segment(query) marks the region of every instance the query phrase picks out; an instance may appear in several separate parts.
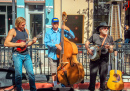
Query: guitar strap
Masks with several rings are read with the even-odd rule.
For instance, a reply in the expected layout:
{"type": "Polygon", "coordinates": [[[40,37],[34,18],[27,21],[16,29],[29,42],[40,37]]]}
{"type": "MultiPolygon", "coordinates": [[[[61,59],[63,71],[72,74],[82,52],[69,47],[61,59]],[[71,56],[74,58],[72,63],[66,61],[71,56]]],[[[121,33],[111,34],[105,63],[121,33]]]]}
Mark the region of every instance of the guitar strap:
{"type": "Polygon", "coordinates": [[[103,46],[107,37],[107,35],[106,35],[102,43],[101,48],[103,46]]]}

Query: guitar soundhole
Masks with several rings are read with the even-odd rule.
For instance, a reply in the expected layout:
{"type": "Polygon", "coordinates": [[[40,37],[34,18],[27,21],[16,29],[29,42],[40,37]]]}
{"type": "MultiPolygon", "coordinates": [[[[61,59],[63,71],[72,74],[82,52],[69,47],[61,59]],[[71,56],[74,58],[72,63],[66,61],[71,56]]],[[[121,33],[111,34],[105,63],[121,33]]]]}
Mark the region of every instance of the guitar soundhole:
{"type": "Polygon", "coordinates": [[[119,82],[120,80],[120,75],[118,74],[114,74],[114,76],[116,79],[116,80],[112,82],[119,82]]]}

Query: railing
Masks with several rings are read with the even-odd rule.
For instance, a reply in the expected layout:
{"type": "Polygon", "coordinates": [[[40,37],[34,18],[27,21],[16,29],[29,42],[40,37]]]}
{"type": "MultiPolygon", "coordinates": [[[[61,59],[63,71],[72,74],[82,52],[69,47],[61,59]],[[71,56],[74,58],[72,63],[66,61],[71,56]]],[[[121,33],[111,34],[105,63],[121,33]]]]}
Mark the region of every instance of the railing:
{"type": "MultiPolygon", "coordinates": [[[[35,74],[40,74],[51,75],[50,73],[50,69],[49,65],[47,51],[48,53],[47,49],[48,50],[45,46],[44,44],[34,44],[33,46],[29,47],[29,53],[32,59],[34,71],[35,74]]],[[[130,56],[129,57],[130,51],[130,44],[126,44],[122,43],[123,44],[118,44],[118,57],[117,55],[118,60],[117,69],[121,70],[124,76],[125,75],[130,75],[130,60],[129,62],[130,56]]],[[[13,67],[12,52],[12,48],[6,47],[5,47],[2,45],[0,45],[0,68],[4,68],[13,67]]],[[[88,75],[89,77],[89,63],[90,61],[87,55],[87,51],[84,46],[84,44],[77,44],[78,48],[78,52],[77,57],[78,61],[82,64],[84,68],[86,78],[88,75]]],[[[111,69],[114,69],[114,55],[112,52],[110,55],[109,65],[111,69]]],[[[23,72],[25,72],[24,66],[23,68],[23,72]]]]}

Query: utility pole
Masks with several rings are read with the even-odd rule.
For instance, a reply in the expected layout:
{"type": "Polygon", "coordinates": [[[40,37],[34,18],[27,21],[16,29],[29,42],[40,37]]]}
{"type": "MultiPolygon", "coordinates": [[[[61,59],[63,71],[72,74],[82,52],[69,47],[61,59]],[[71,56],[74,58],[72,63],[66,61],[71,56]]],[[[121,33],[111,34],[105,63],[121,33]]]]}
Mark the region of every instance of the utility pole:
{"type": "Polygon", "coordinates": [[[15,0],[12,0],[12,23],[14,29],[15,26],[15,0]]]}

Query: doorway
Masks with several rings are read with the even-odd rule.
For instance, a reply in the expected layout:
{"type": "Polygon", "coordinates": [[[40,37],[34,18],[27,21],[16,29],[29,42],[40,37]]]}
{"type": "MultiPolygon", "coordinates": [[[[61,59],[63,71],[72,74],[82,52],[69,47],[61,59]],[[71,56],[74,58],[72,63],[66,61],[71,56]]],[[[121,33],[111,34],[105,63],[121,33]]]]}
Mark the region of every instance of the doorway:
{"type": "MultiPolygon", "coordinates": [[[[30,30],[31,38],[35,37],[41,32],[43,32],[43,20],[42,22],[43,18],[43,15],[41,14],[30,14],[30,30]]],[[[43,38],[39,38],[38,40],[38,44],[43,44],[43,38]]]]}

